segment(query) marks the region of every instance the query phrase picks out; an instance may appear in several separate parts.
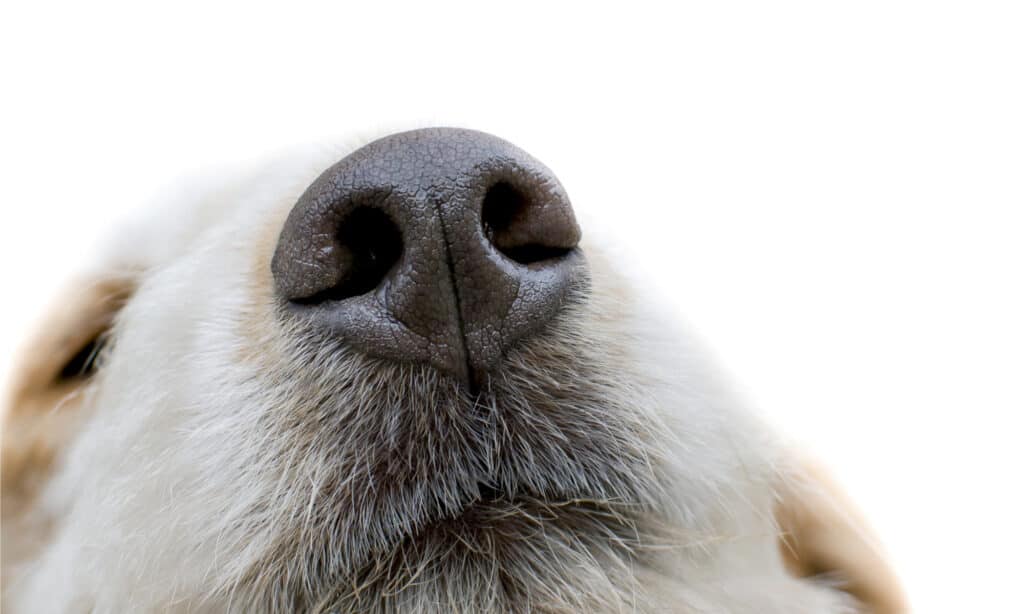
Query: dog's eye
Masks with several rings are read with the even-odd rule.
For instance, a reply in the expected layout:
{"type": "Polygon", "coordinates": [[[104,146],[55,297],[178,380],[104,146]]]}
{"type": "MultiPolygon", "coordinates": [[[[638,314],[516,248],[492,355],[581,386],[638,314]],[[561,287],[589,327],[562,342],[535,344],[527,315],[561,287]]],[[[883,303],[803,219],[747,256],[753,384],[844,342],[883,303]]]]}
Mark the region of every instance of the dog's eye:
{"type": "Polygon", "coordinates": [[[108,351],[116,316],[128,301],[134,289],[134,281],[126,277],[112,277],[95,280],[77,281],[67,292],[67,298],[55,305],[37,336],[27,347],[30,368],[24,372],[25,386],[36,386],[40,390],[84,383],[96,373],[108,351]]]}
{"type": "Polygon", "coordinates": [[[65,382],[73,380],[87,378],[95,373],[97,366],[97,359],[105,344],[105,340],[102,335],[98,335],[81,347],[62,367],[57,377],[58,382],[65,382]]]}

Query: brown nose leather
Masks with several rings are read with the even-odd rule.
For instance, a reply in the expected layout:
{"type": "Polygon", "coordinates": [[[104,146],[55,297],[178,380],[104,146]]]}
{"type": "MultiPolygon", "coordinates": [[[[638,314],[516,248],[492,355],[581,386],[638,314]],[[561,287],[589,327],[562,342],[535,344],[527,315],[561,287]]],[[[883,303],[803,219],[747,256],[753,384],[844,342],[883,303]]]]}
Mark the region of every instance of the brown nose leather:
{"type": "Polygon", "coordinates": [[[581,234],[564,189],[545,166],[508,142],[478,131],[446,128],[432,128],[395,134],[372,142],[330,167],[306,190],[292,210],[281,233],[271,267],[278,292],[294,313],[366,354],[390,360],[425,362],[470,383],[495,367],[512,344],[537,331],[561,308],[574,284],[583,279],[585,264],[577,246],[581,234]]]}

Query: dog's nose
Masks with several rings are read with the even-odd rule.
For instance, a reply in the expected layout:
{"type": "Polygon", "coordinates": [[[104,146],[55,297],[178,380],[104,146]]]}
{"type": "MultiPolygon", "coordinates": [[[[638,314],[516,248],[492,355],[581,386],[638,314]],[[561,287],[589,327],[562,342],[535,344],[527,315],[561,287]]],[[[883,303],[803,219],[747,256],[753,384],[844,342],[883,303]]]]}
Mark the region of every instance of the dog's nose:
{"type": "Polygon", "coordinates": [[[329,168],[304,192],[290,213],[279,239],[271,267],[277,289],[293,316],[305,317],[317,330],[343,339],[346,344],[372,356],[391,360],[425,362],[471,383],[495,367],[512,344],[540,330],[556,313],[584,277],[585,264],[577,246],[581,235],[564,188],[545,166],[512,144],[482,132],[447,128],[433,128],[395,134],[370,143],[329,168]]]}

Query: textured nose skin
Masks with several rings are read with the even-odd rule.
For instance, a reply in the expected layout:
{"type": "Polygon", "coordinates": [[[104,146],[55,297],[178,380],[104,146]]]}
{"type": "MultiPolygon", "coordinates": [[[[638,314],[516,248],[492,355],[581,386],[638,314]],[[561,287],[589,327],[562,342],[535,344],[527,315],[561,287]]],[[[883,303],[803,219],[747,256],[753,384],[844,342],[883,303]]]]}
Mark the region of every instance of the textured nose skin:
{"type": "Polygon", "coordinates": [[[585,264],[577,246],[581,234],[563,187],[546,167],[510,143],[480,132],[445,127],[399,133],[370,143],[329,168],[306,190],[292,210],[279,239],[271,267],[278,292],[288,303],[291,312],[367,354],[388,360],[426,362],[467,382],[496,367],[507,350],[517,341],[539,330],[563,306],[573,285],[585,279],[585,264]]]}

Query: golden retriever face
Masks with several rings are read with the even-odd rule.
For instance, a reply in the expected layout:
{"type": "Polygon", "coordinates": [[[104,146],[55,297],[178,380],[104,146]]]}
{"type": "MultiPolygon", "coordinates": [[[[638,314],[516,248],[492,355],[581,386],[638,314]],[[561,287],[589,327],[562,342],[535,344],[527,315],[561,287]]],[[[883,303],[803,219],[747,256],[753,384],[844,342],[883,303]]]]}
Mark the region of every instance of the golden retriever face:
{"type": "Polygon", "coordinates": [[[808,507],[796,469],[763,426],[729,395],[693,344],[650,305],[591,237],[582,243],[567,195],[548,169],[505,141],[466,130],[429,129],[385,137],[353,152],[320,152],[209,185],[191,185],[153,217],[122,232],[106,261],[72,289],[27,348],[6,409],[3,436],[3,605],[11,611],[658,611],[845,612],[868,606],[891,612],[900,608],[897,592],[859,528],[821,502],[808,507]],[[788,545],[782,549],[775,511],[781,497],[788,545]],[[855,535],[836,552],[830,539],[855,535]],[[815,536],[800,540],[801,527],[814,525],[815,536]],[[798,576],[826,572],[826,581],[798,576]]]}

